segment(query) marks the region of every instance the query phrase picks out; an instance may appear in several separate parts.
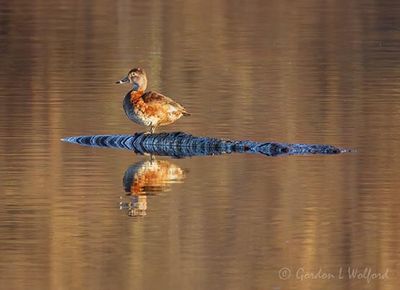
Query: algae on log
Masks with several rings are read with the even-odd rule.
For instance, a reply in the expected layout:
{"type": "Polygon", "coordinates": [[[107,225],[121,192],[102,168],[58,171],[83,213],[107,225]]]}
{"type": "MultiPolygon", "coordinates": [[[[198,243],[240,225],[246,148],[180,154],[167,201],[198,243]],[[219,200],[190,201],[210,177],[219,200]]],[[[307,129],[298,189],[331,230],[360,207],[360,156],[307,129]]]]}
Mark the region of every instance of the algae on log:
{"type": "Polygon", "coordinates": [[[146,154],[175,157],[180,158],[193,156],[216,155],[227,153],[258,153],[269,156],[288,155],[323,154],[337,154],[351,151],[330,145],[310,144],[291,144],[271,142],[264,142],[228,140],[206,137],[198,137],[182,132],[175,132],[171,133],[158,133],[154,134],[140,133],[136,133],[133,135],[103,135],[66,137],[61,141],[94,147],[100,147],[126,149],[131,150],[138,154],[146,154]]]}

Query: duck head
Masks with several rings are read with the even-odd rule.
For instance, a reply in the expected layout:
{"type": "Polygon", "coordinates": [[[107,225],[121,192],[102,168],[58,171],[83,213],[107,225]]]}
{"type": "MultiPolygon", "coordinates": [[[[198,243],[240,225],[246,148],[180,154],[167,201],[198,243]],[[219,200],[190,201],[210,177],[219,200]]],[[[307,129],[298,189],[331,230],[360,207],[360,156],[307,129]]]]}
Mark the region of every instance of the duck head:
{"type": "Polygon", "coordinates": [[[133,68],[128,72],[127,76],[120,80],[115,83],[119,84],[132,83],[133,85],[133,90],[136,91],[145,91],[147,86],[147,79],[145,71],[141,68],[133,68]]]}

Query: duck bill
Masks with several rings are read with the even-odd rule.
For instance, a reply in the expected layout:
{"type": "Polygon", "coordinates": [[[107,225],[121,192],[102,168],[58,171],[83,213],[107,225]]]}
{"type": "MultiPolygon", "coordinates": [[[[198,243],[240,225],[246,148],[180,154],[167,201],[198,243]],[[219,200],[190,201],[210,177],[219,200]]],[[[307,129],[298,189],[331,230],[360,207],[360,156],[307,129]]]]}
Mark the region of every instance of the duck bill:
{"type": "Polygon", "coordinates": [[[125,84],[130,82],[129,78],[128,77],[127,75],[126,77],[116,82],[116,84],[125,84]]]}

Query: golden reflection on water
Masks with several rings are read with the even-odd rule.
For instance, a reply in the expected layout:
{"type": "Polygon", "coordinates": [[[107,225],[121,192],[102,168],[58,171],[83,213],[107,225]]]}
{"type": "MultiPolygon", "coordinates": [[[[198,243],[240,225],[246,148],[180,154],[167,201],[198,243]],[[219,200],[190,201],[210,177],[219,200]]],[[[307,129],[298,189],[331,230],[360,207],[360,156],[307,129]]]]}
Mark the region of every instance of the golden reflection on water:
{"type": "Polygon", "coordinates": [[[399,2],[366,0],[344,1],[301,0],[297,1],[159,1],[19,1],[2,1],[0,7],[0,165],[0,287],[7,289],[308,289],[398,289],[400,252],[399,237],[400,105],[400,6],[399,2]],[[156,183],[159,189],[172,189],[168,194],[137,195],[140,211],[147,207],[145,218],[131,219],[118,210],[122,173],[140,158],[129,152],[79,147],[59,142],[62,136],[131,133],[140,128],[125,118],[121,103],[127,89],[114,85],[114,81],[134,65],[148,69],[150,87],[184,104],[193,115],[170,126],[165,130],[190,132],[195,135],[286,142],[325,143],[357,149],[358,153],[340,156],[272,158],[237,155],[167,161],[179,168],[189,168],[191,176],[179,185],[156,183]],[[280,268],[335,271],[346,266],[371,267],[380,273],[389,268],[389,279],[367,282],[362,279],[321,279],[301,281],[293,277],[284,281],[278,275],[280,268]]]}
{"type": "Polygon", "coordinates": [[[171,189],[171,184],[184,182],[183,181],[185,177],[185,172],[178,166],[166,160],[156,160],[153,156],[151,160],[141,161],[134,164],[129,167],[124,174],[123,181],[124,188],[130,198],[130,202],[120,202],[120,209],[126,209],[129,216],[145,216],[147,213],[147,195],[157,195],[158,193],[169,192],[171,189]]]}

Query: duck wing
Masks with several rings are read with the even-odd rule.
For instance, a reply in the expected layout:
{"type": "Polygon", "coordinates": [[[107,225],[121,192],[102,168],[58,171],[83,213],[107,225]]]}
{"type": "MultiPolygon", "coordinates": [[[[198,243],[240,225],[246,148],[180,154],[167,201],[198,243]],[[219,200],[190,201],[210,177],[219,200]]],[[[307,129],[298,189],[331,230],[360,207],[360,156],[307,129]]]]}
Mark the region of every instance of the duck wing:
{"type": "Polygon", "coordinates": [[[151,91],[144,93],[142,96],[143,101],[149,106],[163,108],[167,110],[168,111],[177,111],[183,114],[184,115],[190,115],[183,106],[176,102],[170,98],[157,92],[151,91]]]}

